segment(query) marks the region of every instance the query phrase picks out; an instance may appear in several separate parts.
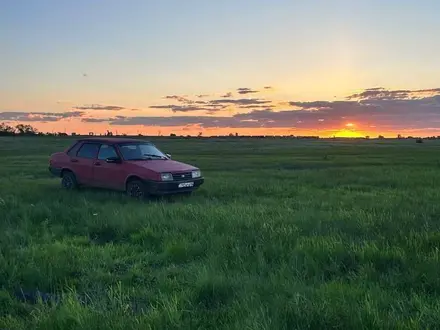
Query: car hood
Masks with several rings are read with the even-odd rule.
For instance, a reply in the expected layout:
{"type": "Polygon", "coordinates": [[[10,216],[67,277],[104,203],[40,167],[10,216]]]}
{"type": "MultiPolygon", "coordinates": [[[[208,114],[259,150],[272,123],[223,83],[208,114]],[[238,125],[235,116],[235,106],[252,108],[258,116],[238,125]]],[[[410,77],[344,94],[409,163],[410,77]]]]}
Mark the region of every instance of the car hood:
{"type": "Polygon", "coordinates": [[[176,161],[172,160],[143,160],[141,161],[130,161],[131,164],[144,168],[160,173],[169,172],[182,172],[196,170],[199,168],[197,168],[191,165],[176,161]]]}

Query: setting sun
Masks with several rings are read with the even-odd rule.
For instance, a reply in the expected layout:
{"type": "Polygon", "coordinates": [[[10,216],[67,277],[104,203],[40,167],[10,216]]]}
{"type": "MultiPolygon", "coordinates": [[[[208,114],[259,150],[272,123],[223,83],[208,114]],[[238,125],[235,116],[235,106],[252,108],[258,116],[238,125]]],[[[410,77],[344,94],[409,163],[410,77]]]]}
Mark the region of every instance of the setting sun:
{"type": "Polygon", "coordinates": [[[358,132],[354,130],[347,129],[343,129],[335,133],[335,137],[352,138],[364,137],[364,135],[359,132],[358,132]]]}

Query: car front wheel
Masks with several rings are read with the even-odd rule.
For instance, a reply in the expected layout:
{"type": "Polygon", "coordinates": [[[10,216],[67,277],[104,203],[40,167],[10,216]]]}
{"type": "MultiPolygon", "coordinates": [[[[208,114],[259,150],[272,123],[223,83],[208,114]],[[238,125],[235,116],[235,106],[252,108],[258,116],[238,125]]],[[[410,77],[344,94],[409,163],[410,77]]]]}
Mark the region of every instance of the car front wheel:
{"type": "Polygon", "coordinates": [[[69,171],[65,171],[62,175],[61,185],[64,189],[69,190],[76,189],[78,185],[77,184],[76,178],[74,174],[73,173],[69,171]]]}
{"type": "Polygon", "coordinates": [[[129,197],[140,199],[144,198],[146,194],[145,193],[145,187],[143,183],[141,181],[137,180],[134,180],[127,183],[126,192],[129,197]]]}

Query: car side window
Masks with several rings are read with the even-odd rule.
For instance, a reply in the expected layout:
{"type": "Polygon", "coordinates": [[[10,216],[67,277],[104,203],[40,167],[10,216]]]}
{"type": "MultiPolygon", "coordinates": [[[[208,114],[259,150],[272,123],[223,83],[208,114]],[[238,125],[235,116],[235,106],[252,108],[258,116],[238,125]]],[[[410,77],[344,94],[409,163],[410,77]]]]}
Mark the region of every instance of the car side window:
{"type": "Polygon", "coordinates": [[[104,160],[111,157],[118,157],[118,155],[114,147],[110,145],[102,144],[99,151],[98,158],[100,160],[104,160]]]}
{"type": "Polygon", "coordinates": [[[77,142],[77,143],[73,145],[67,153],[69,156],[74,157],[75,157],[77,153],[80,146],[81,146],[81,142],[77,142]]]}
{"type": "Polygon", "coordinates": [[[95,143],[84,143],[79,150],[77,154],[77,157],[91,159],[95,159],[97,155],[98,151],[100,145],[95,143]]]}

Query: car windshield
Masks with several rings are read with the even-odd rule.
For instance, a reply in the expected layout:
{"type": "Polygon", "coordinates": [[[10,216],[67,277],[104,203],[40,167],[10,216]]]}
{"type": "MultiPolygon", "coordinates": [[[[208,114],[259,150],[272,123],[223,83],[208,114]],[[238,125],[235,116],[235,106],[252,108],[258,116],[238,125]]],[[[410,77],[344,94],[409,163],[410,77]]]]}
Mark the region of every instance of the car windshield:
{"type": "Polygon", "coordinates": [[[126,160],[136,160],[157,159],[168,159],[166,155],[164,154],[153,145],[146,143],[129,143],[125,144],[120,144],[119,147],[123,157],[126,160]]]}

